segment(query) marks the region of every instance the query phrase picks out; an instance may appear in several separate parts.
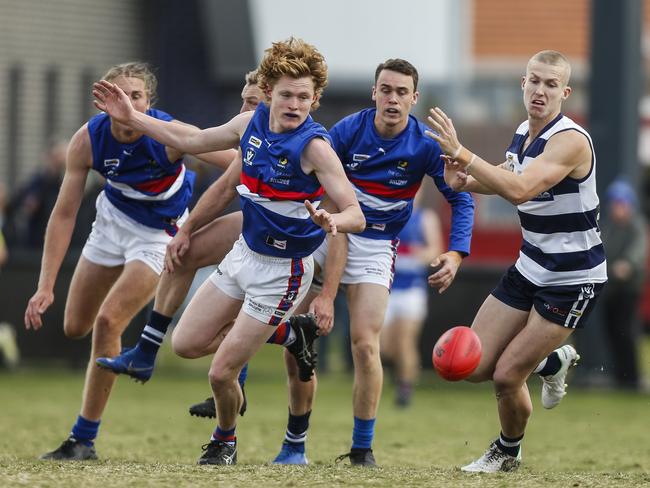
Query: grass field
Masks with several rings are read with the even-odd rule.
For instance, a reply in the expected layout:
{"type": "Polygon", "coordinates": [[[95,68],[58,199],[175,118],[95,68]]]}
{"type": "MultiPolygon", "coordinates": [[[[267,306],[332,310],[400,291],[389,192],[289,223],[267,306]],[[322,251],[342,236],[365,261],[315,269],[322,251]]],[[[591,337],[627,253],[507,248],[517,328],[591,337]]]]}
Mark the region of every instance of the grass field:
{"type": "Polygon", "coordinates": [[[58,463],[36,461],[37,455],[54,448],[65,438],[78,412],[83,376],[78,370],[25,369],[13,374],[0,374],[0,486],[77,487],[116,486],[380,486],[577,487],[650,486],[650,396],[573,390],[556,410],[544,411],[539,402],[539,381],[530,380],[535,408],[524,443],[524,465],[517,473],[493,475],[466,475],[457,468],[481,454],[498,431],[495,403],[489,385],[449,384],[436,379],[431,371],[425,372],[411,409],[401,410],[392,405],[393,389],[387,379],[378,419],[374,450],[381,469],[367,470],[334,463],[335,456],[349,451],[351,436],[351,377],[337,371],[321,378],[306,449],[312,465],[305,467],[270,466],[269,462],[279,450],[286,424],[287,404],[279,348],[268,346],[252,362],[247,389],[249,409],[238,425],[239,463],[236,467],[199,467],[195,463],[214,426],[214,422],[188,416],[187,406],[208,396],[206,361],[180,361],[166,352],[154,379],[145,386],[120,378],[105,416],[96,445],[100,462],[58,463]]]}

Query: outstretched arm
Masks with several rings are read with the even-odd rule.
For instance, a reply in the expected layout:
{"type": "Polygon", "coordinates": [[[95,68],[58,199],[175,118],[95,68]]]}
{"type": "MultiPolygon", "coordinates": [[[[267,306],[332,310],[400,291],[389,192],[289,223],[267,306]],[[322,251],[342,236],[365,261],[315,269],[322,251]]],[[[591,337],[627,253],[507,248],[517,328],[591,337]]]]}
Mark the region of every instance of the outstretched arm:
{"type": "Polygon", "coordinates": [[[586,137],[577,131],[571,130],[558,133],[548,140],[544,152],[532,161],[520,176],[508,171],[504,171],[499,167],[492,165],[467,149],[459,142],[452,122],[442,110],[436,107],[430,110],[428,121],[437,133],[427,132],[428,136],[436,140],[447,155],[458,164],[459,168],[472,176],[479,183],[516,205],[526,202],[557,184],[568,175],[579,177],[584,176],[590,167],[592,156],[591,147],[586,137]]]}
{"type": "Polygon", "coordinates": [[[26,328],[37,330],[43,325],[42,316],[54,300],[54,287],[61,264],[68,249],[75,224],[77,214],[83,197],[85,185],[92,160],[90,142],[86,124],[71,139],[68,149],[65,174],[56,202],[49,219],[45,236],[44,248],[37,291],[28,302],[24,318],[26,328]]]}
{"type": "Polygon", "coordinates": [[[165,145],[189,154],[199,154],[214,151],[236,148],[239,142],[239,138],[254,112],[247,112],[236,116],[224,125],[203,130],[186,124],[177,123],[177,121],[167,122],[149,116],[134,109],[128,97],[120,87],[105,80],[93,84],[94,105],[100,110],[107,112],[111,118],[138,131],[146,134],[165,145]]]}
{"type": "MultiPolygon", "coordinates": [[[[233,160],[234,160],[237,154],[237,150],[233,149],[228,149],[220,151],[216,151],[192,155],[203,162],[219,168],[221,171],[225,171],[233,160]]],[[[170,161],[175,161],[184,155],[184,152],[175,148],[167,147],[167,154],[170,161]]],[[[173,120],[174,123],[198,130],[198,128],[190,124],[176,120],[173,120]]]]}

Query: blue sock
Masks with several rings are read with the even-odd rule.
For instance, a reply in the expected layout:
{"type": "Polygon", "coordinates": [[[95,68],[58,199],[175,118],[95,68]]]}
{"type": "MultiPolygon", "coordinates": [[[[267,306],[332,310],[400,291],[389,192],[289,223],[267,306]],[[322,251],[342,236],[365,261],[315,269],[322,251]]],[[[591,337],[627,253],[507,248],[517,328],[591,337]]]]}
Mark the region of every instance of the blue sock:
{"type": "Polygon", "coordinates": [[[243,367],[238,377],[238,383],[242,388],[245,384],[247,378],[248,368],[248,363],[246,363],[243,367]]]}
{"type": "Polygon", "coordinates": [[[99,427],[101,421],[94,421],[88,420],[79,415],[72,429],[71,434],[78,441],[88,446],[92,446],[97,435],[99,427]]]}
{"type": "Polygon", "coordinates": [[[136,347],[137,347],[144,352],[155,356],[161,345],[168,327],[171,322],[172,318],[163,315],[153,310],[143,331],[136,347]]]}
{"type": "Polygon", "coordinates": [[[366,420],[358,418],[355,415],[354,421],[352,449],[370,449],[374,435],[375,418],[366,420]]]}

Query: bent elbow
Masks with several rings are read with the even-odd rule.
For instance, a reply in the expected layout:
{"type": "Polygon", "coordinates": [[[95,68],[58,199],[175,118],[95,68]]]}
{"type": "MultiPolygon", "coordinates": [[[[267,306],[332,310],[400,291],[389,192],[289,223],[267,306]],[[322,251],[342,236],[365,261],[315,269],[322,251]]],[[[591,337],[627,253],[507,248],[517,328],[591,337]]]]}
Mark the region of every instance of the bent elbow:
{"type": "Polygon", "coordinates": [[[509,198],[507,198],[509,202],[515,206],[517,206],[526,202],[527,200],[527,199],[511,197],[509,198]]]}
{"type": "Polygon", "coordinates": [[[513,189],[505,195],[505,198],[511,203],[516,206],[524,203],[533,198],[522,190],[517,189],[513,189]]]}

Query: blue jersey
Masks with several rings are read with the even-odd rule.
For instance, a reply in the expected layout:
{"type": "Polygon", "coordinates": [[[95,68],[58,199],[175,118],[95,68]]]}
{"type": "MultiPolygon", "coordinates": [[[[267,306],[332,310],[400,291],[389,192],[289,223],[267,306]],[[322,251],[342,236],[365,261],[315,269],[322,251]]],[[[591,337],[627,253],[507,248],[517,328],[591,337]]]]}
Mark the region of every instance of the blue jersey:
{"type": "Polygon", "coordinates": [[[473,199],[469,193],[457,193],[447,186],[443,177],[444,168],[438,143],[424,134],[428,128],[414,117],[409,115],[408,126],[394,139],[382,139],[374,127],[375,108],[360,111],[341,120],[330,131],[335,149],[343,163],[346,174],[352,183],[367,223],[365,231],[359,234],[367,238],[392,240],[399,234],[411,215],[414,197],[426,174],[432,177],[438,189],[452,206],[452,222],[449,249],[469,254],[474,211],[473,199]]]}
{"type": "Polygon", "coordinates": [[[257,108],[240,142],[242,154],[242,172],[238,189],[243,216],[243,236],[249,248],[261,254],[287,258],[298,258],[311,255],[325,239],[325,233],[321,227],[314,223],[304,205],[304,199],[319,203],[323,190],[314,174],[304,174],[300,163],[303,150],[312,139],[320,137],[330,141],[327,131],[309,116],[297,129],[281,133],[270,132],[269,123],[269,107],[262,102],[257,108]]]}
{"type": "Polygon", "coordinates": [[[416,255],[417,249],[426,246],[426,242],[423,230],[423,213],[421,209],[416,209],[398,236],[400,242],[397,251],[397,255],[395,263],[395,272],[392,285],[392,289],[406,289],[415,287],[422,288],[427,288],[427,266],[421,262],[416,255]]]}
{"type": "MultiPolygon", "coordinates": [[[[134,220],[149,227],[165,230],[172,235],[177,231],[176,220],[185,213],[191,195],[195,174],[185,169],[182,159],[172,162],[168,160],[164,145],[145,135],[129,144],[118,142],[112,135],[110,117],[105,113],[101,113],[89,119],[88,128],[92,150],[92,167],[106,178],[104,191],[109,201],[121,211],[134,220]]],[[[158,119],[168,121],[172,120],[171,116],[159,110],[149,109],[146,114],[158,119]]]]}
{"type": "Polygon", "coordinates": [[[586,137],[592,152],[592,165],[588,175],[579,180],[567,176],[556,185],[532,199],[517,206],[523,235],[522,246],[515,266],[522,275],[537,286],[575,285],[589,283],[604,283],[607,279],[605,254],[598,225],[599,201],[596,191],[596,162],[592,141],[587,132],[569,118],[559,113],[524,150],[523,147],[528,136],[528,120],[519,126],[506,153],[508,169],[519,175],[523,173],[534,158],[542,154],[549,139],[555,134],[569,130],[577,131],[586,137]]]}

